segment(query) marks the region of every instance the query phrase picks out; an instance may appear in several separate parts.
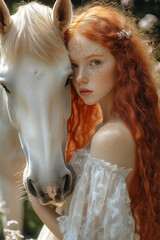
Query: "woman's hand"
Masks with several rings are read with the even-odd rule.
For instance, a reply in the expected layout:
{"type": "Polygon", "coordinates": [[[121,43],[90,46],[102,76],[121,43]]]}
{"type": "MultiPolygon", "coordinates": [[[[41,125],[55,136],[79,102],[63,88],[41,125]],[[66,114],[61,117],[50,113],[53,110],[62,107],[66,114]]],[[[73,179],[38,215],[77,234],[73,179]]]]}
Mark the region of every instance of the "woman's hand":
{"type": "Polygon", "coordinates": [[[54,209],[49,206],[41,205],[37,199],[30,194],[28,192],[28,197],[34,210],[39,217],[42,221],[50,230],[59,240],[62,240],[63,238],[59,229],[59,227],[57,219],[60,215],[57,213],[56,213],[54,209]]]}

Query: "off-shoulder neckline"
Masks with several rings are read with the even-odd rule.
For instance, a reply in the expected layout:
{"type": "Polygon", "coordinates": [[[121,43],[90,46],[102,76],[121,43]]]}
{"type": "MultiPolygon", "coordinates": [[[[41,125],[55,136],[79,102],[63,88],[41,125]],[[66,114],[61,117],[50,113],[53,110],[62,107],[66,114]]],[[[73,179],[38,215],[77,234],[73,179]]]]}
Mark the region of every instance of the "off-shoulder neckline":
{"type": "Polygon", "coordinates": [[[113,172],[121,172],[125,177],[126,178],[128,174],[132,171],[134,170],[132,168],[120,167],[116,164],[111,164],[110,162],[106,161],[103,159],[99,159],[92,157],[89,151],[89,149],[85,148],[81,149],[79,149],[73,154],[76,154],[78,158],[87,158],[87,160],[89,160],[93,162],[97,165],[99,165],[103,167],[104,168],[110,169],[113,172]]]}

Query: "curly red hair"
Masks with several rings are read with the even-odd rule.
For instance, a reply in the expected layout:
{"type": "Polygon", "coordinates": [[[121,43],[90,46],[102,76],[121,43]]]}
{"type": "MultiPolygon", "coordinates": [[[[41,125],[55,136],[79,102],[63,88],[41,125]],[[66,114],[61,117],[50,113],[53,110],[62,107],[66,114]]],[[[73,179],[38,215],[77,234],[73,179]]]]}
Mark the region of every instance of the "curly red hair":
{"type": "MultiPolygon", "coordinates": [[[[154,63],[154,59],[149,50],[148,40],[136,26],[134,18],[129,17],[113,6],[89,6],[75,15],[72,23],[66,33],[66,39],[67,43],[76,31],[91,40],[107,48],[115,58],[116,62],[115,72],[116,80],[115,86],[116,90],[112,111],[118,113],[121,118],[129,128],[134,138],[136,145],[136,170],[129,188],[132,212],[137,224],[136,231],[139,232],[141,240],[160,240],[160,113],[158,107],[158,100],[157,91],[154,82],[153,71],[152,67],[154,63]],[[124,37],[118,38],[117,33],[124,29],[131,30],[131,34],[130,38],[124,37]]],[[[93,134],[97,125],[101,120],[101,113],[98,105],[90,106],[86,106],[76,93],[72,85],[72,112],[70,120],[68,122],[68,140],[67,155],[69,159],[73,151],[84,146],[93,134]]]]}

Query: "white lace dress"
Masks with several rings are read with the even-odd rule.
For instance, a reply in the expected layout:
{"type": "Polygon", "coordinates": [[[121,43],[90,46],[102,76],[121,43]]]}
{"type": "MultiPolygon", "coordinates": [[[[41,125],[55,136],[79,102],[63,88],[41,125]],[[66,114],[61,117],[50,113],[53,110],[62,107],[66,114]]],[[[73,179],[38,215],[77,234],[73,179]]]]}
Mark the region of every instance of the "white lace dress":
{"type": "MultiPolygon", "coordinates": [[[[63,240],[131,240],[135,239],[134,232],[134,222],[130,207],[130,201],[125,180],[131,169],[120,168],[105,161],[92,158],[87,150],[82,149],[76,152],[73,156],[70,162],[76,171],[77,177],[77,182],[72,196],[67,198],[62,208],[60,209],[62,216],[58,218],[60,229],[63,236],[63,240]]],[[[37,240],[55,240],[57,239],[49,230],[46,226],[44,226],[37,240]]]]}

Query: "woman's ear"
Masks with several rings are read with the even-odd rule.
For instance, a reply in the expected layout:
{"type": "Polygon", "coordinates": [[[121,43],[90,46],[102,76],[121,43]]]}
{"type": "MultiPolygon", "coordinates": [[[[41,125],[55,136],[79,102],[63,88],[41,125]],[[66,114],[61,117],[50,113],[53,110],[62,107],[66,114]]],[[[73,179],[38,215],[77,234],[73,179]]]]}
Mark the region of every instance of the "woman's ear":
{"type": "Polygon", "coordinates": [[[10,25],[11,21],[11,19],[9,11],[4,1],[2,0],[0,0],[0,34],[4,35],[10,25]]]}
{"type": "Polygon", "coordinates": [[[57,28],[63,33],[65,32],[69,25],[72,19],[73,12],[72,9],[72,5],[70,0],[56,0],[56,1],[53,7],[53,16],[54,22],[57,28]]]}

